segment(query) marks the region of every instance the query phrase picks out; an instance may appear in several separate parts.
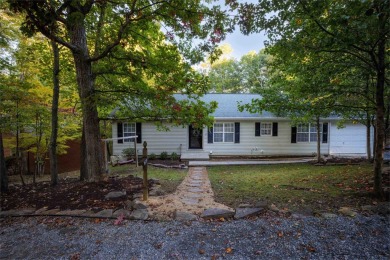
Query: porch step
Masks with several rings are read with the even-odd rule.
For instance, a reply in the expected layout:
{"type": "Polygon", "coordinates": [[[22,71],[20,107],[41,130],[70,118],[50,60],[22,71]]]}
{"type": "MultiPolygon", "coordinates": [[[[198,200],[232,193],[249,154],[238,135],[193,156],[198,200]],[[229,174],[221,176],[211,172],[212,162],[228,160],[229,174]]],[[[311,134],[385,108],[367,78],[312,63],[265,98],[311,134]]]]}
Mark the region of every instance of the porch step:
{"type": "Polygon", "coordinates": [[[185,153],[181,154],[181,155],[180,159],[185,161],[194,160],[199,160],[204,161],[204,160],[208,161],[210,159],[209,154],[210,153],[205,152],[203,153],[185,153]]]}

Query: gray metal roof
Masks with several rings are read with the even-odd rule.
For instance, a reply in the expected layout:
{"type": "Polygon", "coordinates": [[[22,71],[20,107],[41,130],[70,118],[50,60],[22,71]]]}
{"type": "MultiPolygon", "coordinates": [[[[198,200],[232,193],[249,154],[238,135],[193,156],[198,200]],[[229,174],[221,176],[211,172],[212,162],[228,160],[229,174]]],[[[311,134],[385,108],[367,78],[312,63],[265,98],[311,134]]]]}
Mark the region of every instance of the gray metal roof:
{"type": "MultiPolygon", "coordinates": [[[[265,111],[261,114],[257,113],[250,113],[247,111],[239,112],[238,107],[239,102],[242,104],[246,104],[251,103],[252,99],[261,99],[261,96],[257,94],[228,94],[217,93],[213,94],[206,94],[200,98],[203,102],[210,103],[211,101],[215,101],[219,104],[216,110],[212,115],[216,118],[275,118],[275,115],[269,112],[265,111]]],[[[187,97],[183,95],[174,95],[175,98],[179,100],[187,97]]]]}

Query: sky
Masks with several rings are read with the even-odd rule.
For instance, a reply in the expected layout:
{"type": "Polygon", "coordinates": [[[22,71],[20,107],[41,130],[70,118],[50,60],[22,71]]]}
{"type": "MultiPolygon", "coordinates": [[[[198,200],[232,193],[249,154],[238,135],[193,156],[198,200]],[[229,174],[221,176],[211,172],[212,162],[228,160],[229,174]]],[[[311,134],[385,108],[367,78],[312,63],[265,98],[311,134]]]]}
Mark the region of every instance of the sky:
{"type": "Polygon", "coordinates": [[[238,59],[249,52],[253,50],[257,52],[262,49],[264,48],[264,41],[268,39],[267,38],[264,33],[252,34],[247,36],[243,34],[237,28],[232,34],[228,34],[225,40],[221,42],[221,44],[225,44],[226,43],[230,44],[233,50],[233,53],[231,54],[234,58],[238,59]]]}
{"type": "MultiPolygon", "coordinates": [[[[227,43],[230,44],[233,50],[232,56],[237,59],[238,59],[249,52],[253,50],[257,52],[264,48],[264,42],[267,38],[264,32],[259,33],[255,34],[251,34],[247,36],[240,32],[239,28],[235,28],[237,29],[232,33],[227,35],[225,40],[220,43],[223,44],[227,43]]],[[[218,1],[211,4],[216,4],[221,6],[223,10],[225,5],[225,0],[216,0],[218,1]]],[[[245,2],[253,3],[257,3],[259,0],[246,0],[245,2]]],[[[242,0],[237,2],[243,2],[242,0]]]]}

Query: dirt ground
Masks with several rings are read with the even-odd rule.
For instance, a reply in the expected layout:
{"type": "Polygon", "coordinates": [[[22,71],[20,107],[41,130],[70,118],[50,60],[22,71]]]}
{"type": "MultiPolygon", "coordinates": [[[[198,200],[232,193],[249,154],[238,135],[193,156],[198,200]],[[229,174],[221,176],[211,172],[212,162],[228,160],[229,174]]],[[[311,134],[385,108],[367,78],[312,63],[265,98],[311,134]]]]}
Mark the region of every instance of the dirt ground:
{"type": "MultiPolygon", "coordinates": [[[[71,209],[86,209],[96,211],[107,208],[116,209],[123,208],[125,201],[132,199],[135,194],[142,192],[142,178],[136,177],[129,175],[126,177],[111,177],[106,180],[94,183],[87,183],[79,181],[77,178],[69,178],[61,180],[57,186],[52,187],[48,181],[42,182],[38,182],[36,185],[30,184],[23,186],[19,184],[10,185],[9,192],[1,195],[1,206],[2,210],[18,209],[23,208],[34,208],[39,209],[46,206],[49,209],[58,208],[62,210],[71,209]],[[110,191],[126,191],[126,196],[114,199],[106,200],[105,197],[110,191]]],[[[153,187],[154,183],[151,179],[148,186],[153,187]]]]}

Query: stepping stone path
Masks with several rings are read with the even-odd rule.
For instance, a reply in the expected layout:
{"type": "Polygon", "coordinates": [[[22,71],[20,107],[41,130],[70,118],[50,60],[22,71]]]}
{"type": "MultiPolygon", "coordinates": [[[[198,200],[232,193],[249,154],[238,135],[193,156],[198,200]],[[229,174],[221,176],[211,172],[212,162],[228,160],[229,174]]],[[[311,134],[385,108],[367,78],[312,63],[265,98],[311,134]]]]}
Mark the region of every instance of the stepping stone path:
{"type": "MultiPolygon", "coordinates": [[[[105,209],[97,212],[82,210],[67,210],[40,208],[42,209],[25,209],[5,211],[0,211],[0,217],[28,215],[74,216],[100,218],[118,218],[120,217],[129,219],[144,220],[149,219],[166,220],[175,219],[179,221],[192,221],[200,218],[207,219],[232,218],[239,219],[258,214],[263,210],[262,207],[254,208],[240,208],[235,210],[227,206],[214,201],[214,194],[209,180],[207,171],[205,167],[190,167],[186,177],[174,193],[161,196],[150,196],[147,201],[142,201],[136,200],[127,202],[125,209],[120,209],[116,210],[110,209],[105,209]]],[[[118,191],[116,192],[111,192],[106,195],[106,199],[114,198],[124,196],[126,193],[118,191]]]]}
{"type": "MultiPolygon", "coordinates": [[[[149,201],[145,202],[149,205],[149,210],[152,217],[159,219],[174,218],[181,221],[192,220],[205,216],[203,213],[207,210],[212,209],[216,210],[216,212],[224,212],[229,216],[234,216],[235,211],[227,206],[214,201],[214,194],[212,190],[207,171],[205,167],[190,167],[186,177],[173,194],[156,197],[149,197],[149,201]]],[[[207,219],[212,218],[218,218],[219,214],[217,216],[207,214],[207,219]]]]}

